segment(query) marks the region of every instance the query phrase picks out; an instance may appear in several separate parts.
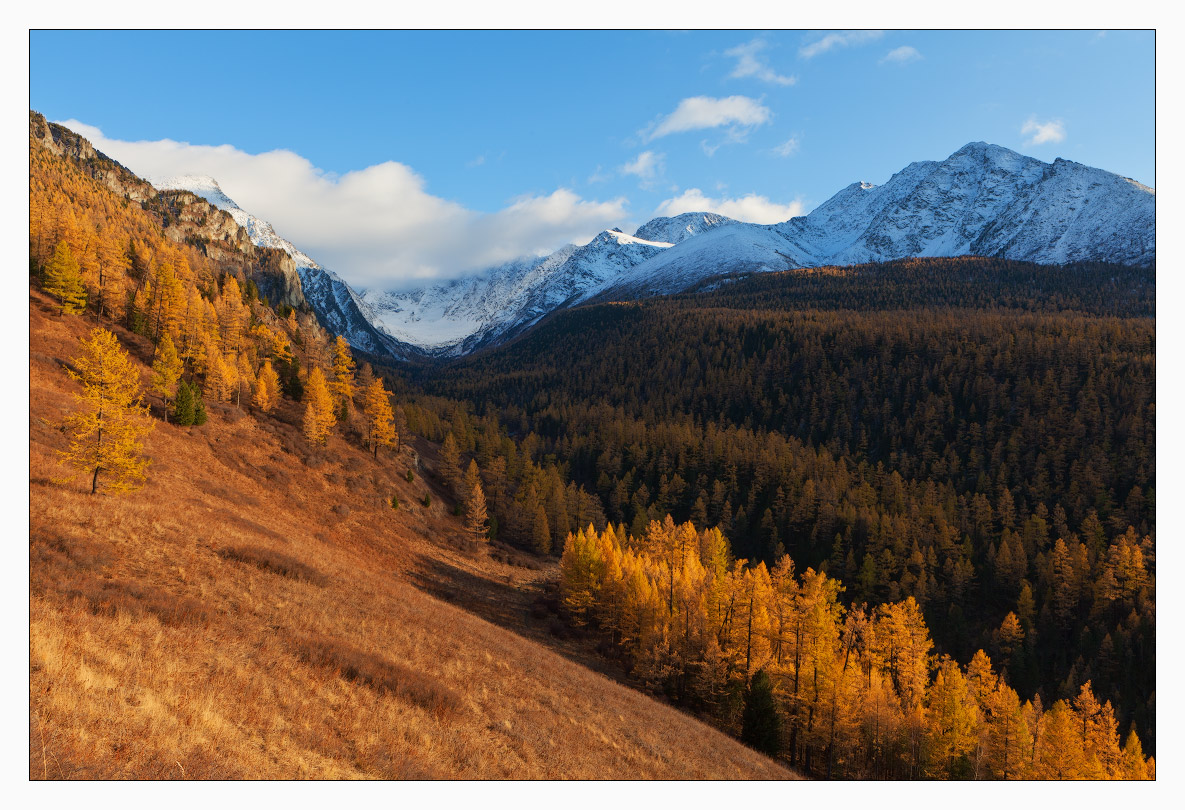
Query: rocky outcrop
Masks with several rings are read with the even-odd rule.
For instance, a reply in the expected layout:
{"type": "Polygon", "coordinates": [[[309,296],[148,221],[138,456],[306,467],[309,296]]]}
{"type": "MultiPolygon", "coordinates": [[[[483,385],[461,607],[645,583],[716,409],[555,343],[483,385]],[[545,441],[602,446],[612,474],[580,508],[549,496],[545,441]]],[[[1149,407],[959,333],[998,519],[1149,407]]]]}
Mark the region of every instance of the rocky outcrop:
{"type": "Polygon", "coordinates": [[[37,142],[53,154],[71,159],[84,171],[114,191],[134,201],[143,203],[152,199],[157,194],[153,187],[116,161],[95,149],[89,141],[68,129],[57,124],[47,122],[41,114],[30,111],[30,146],[37,142]]]}
{"type": "Polygon", "coordinates": [[[262,297],[274,306],[285,305],[295,309],[307,306],[302,283],[295,260],[286,252],[280,248],[256,247],[257,260],[256,266],[257,271],[253,276],[262,297]]]}
{"type": "Polygon", "coordinates": [[[258,246],[253,242],[250,231],[233,216],[204,197],[185,189],[170,188],[159,191],[152,185],[94,148],[86,139],[66,128],[49,122],[41,114],[30,111],[30,148],[40,147],[71,162],[118,194],[141,204],[145,210],[159,217],[166,237],[173,241],[193,245],[224,269],[255,282],[262,297],[275,306],[286,305],[296,309],[308,306],[295,260],[280,247],[258,246]]]}

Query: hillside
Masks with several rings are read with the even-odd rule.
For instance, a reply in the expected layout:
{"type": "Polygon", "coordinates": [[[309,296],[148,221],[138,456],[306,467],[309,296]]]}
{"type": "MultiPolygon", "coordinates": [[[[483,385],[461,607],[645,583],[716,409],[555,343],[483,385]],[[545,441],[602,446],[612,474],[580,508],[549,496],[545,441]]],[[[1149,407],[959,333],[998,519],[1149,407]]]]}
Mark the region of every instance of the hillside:
{"type": "MultiPolygon", "coordinates": [[[[31,455],[30,512],[30,777],[38,778],[788,778],[791,773],[694,719],[573,662],[559,640],[546,647],[428,594],[448,593],[462,603],[483,590],[510,596],[501,611],[529,626],[529,600],[555,567],[536,570],[495,561],[485,547],[468,552],[455,543],[460,528],[437,493],[428,509],[418,502],[433,484],[405,478],[417,458],[411,447],[379,460],[335,437],[324,451],[308,454],[294,424],[299,407],[287,401],[275,416],[244,413],[231,405],[211,403],[208,424],[189,428],[159,422],[145,445],[152,462],[145,488],[131,496],[90,495],[80,478],[58,484],[65,471],[55,459],[66,440],[56,428],[77,386],[62,370],[92,319],[58,316],[51,300],[36,291],[30,297],[31,455]]],[[[141,364],[152,355],[149,341],[117,328],[120,338],[141,364]]]]}

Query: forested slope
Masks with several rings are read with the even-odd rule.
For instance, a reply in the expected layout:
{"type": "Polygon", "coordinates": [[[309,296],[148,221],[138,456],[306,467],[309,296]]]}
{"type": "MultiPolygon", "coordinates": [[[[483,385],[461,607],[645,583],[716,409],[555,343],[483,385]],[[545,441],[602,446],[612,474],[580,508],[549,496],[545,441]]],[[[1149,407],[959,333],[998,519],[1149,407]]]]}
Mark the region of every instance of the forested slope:
{"type": "Polygon", "coordinates": [[[843,583],[842,603],[853,608],[916,600],[939,651],[966,665],[979,648],[988,652],[1020,696],[1073,699],[1085,683],[1115,707],[1120,729],[1137,729],[1150,750],[1154,742],[1155,528],[1153,271],[1101,265],[1061,268],[987,259],[921,259],[878,266],[770,274],[719,284],[702,293],[646,302],[590,306],[557,316],[509,347],[416,376],[416,384],[492,415],[600,498],[605,518],[639,539],[667,514],[700,527],[721,526],[736,556],[773,565],[787,553],[800,571],[812,566],[843,583]]]}

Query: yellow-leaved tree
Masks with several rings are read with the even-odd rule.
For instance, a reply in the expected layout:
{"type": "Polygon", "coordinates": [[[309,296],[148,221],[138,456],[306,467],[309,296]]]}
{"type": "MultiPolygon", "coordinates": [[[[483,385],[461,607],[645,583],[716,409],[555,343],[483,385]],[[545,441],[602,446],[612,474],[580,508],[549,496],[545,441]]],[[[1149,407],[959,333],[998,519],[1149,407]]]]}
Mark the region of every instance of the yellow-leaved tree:
{"type": "Polygon", "coordinates": [[[76,314],[82,312],[86,305],[87,296],[79,264],[65,240],[57,244],[53,255],[44,267],[45,278],[44,289],[60,301],[61,314],[76,314]]]}
{"type": "Polygon", "coordinates": [[[181,377],[183,365],[172,340],[169,335],[165,334],[156,349],[156,357],[152,366],[151,387],[152,391],[162,396],[166,421],[168,420],[169,400],[176,395],[178,383],[181,377]]]}
{"type": "Polygon", "coordinates": [[[328,389],[324,375],[319,367],[314,367],[308,377],[304,395],[307,404],[304,416],[303,431],[305,436],[311,444],[326,444],[330,431],[336,423],[332,398],[328,389]]]}
{"type": "Polygon", "coordinates": [[[142,439],[154,426],[147,416],[147,407],[142,404],[139,372],[113,333],[103,328],[97,328],[81,341],[82,355],[73,361],[78,372],[67,370],[71,377],[82,383],[83,391],[75,395],[77,410],[66,418],[63,426],[70,438],[69,449],[60,453],[64,463],[91,475],[91,494],[97,491],[100,472],[110,476],[109,488],[115,492],[125,492],[136,488],[143,482],[149,461],[142,453],[142,439]]]}
{"type": "Polygon", "coordinates": [[[275,406],[279,398],[280,384],[278,375],[272,366],[269,358],[260,370],[255,382],[253,404],[262,411],[266,413],[271,411],[275,406]]]}
{"type": "Polygon", "coordinates": [[[370,445],[376,459],[379,445],[392,447],[396,446],[398,438],[393,425],[394,418],[388,394],[381,379],[375,378],[364,391],[364,408],[370,445]]]}
{"type": "Polygon", "coordinates": [[[347,416],[354,391],[353,385],[355,364],[348,343],[340,334],[336,339],[333,351],[333,379],[330,385],[331,393],[343,418],[347,416]]]}

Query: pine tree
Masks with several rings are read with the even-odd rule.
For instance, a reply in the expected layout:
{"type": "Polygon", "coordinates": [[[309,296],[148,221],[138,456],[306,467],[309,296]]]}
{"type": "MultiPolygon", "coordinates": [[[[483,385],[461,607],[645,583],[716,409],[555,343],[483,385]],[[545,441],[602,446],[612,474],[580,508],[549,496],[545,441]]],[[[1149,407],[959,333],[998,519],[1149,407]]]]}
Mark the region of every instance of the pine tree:
{"type": "Polygon", "coordinates": [[[180,426],[186,426],[193,425],[195,416],[194,392],[190,384],[180,380],[174,402],[174,422],[180,426]]]}
{"type": "Polygon", "coordinates": [[[86,291],[81,274],[79,263],[74,257],[68,244],[63,240],[57,244],[53,255],[45,266],[45,290],[60,301],[60,314],[77,314],[83,311],[86,305],[86,291]]]}
{"type": "Polygon", "coordinates": [[[370,446],[376,459],[379,446],[395,447],[399,439],[393,427],[393,415],[388,394],[381,379],[375,378],[364,391],[364,409],[370,446]]]}
{"type": "Polygon", "coordinates": [[[166,423],[168,419],[169,400],[176,395],[178,383],[182,372],[182,364],[171,338],[166,334],[158,345],[156,351],[156,357],[153,363],[151,381],[151,390],[162,396],[166,423]]]}
{"type": "Polygon", "coordinates": [[[771,681],[763,668],[755,673],[746,692],[742,720],[741,741],[772,757],[776,757],[780,751],[781,743],[781,722],[775,701],[771,681]]]}
{"type": "Polygon", "coordinates": [[[314,367],[309,375],[305,398],[307,403],[303,423],[304,436],[312,444],[326,444],[329,434],[336,422],[333,405],[333,401],[327,386],[324,375],[319,367],[314,367]]]}
{"type": "Polygon", "coordinates": [[[91,494],[97,491],[100,473],[108,473],[112,478],[109,488],[115,492],[131,491],[142,483],[149,460],[142,455],[142,437],[152,429],[152,423],[146,417],[147,408],[141,404],[140,376],[138,370],[113,333],[97,327],[81,343],[83,354],[73,362],[78,372],[68,371],[71,377],[82,383],[83,392],[74,396],[79,409],[66,418],[64,426],[70,438],[69,449],[61,453],[64,463],[91,474],[91,494]]]}

